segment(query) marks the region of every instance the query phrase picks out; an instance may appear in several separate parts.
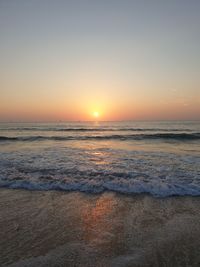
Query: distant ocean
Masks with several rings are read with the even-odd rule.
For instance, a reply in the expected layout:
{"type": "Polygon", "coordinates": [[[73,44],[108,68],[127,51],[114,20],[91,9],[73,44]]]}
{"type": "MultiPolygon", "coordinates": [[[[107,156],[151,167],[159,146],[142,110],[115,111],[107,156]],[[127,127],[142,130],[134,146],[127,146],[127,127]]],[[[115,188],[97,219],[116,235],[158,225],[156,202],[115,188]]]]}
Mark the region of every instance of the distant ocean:
{"type": "Polygon", "coordinates": [[[86,122],[48,123],[0,123],[0,187],[15,188],[21,188],[29,190],[55,190],[78,191],[93,193],[99,193],[105,191],[112,191],[130,194],[148,193],[157,197],[163,197],[175,195],[183,195],[200,196],[200,123],[195,121],[175,122],[127,122],[86,122]]]}

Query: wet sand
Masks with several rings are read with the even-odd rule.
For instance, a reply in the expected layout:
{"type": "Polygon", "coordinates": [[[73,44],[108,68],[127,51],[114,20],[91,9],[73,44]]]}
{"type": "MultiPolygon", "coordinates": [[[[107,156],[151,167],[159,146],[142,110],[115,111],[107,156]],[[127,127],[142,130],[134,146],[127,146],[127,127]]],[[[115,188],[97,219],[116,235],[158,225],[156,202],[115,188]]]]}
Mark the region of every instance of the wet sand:
{"type": "Polygon", "coordinates": [[[69,193],[53,191],[49,192],[5,189],[0,189],[0,266],[20,267],[29,266],[100,266],[104,267],[111,266],[150,266],[154,267],[171,266],[200,266],[200,197],[175,197],[159,199],[146,195],[129,196],[108,192],[96,195],[74,192],[69,193]]]}

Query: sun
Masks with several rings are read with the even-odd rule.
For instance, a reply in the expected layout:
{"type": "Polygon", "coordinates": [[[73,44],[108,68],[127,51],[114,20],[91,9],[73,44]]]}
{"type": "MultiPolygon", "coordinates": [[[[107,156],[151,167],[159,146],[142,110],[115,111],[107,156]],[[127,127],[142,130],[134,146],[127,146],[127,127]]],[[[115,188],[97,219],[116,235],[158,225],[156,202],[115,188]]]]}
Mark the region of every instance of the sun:
{"type": "Polygon", "coordinates": [[[97,118],[99,117],[99,112],[98,111],[94,111],[93,114],[94,117],[97,118]]]}

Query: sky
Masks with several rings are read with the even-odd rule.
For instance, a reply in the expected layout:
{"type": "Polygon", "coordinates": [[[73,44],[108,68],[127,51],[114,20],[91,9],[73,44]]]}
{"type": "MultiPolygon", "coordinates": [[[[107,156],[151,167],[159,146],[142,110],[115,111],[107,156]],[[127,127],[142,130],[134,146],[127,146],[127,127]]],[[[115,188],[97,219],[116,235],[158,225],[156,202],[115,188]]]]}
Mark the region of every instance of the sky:
{"type": "Polygon", "coordinates": [[[38,121],[93,120],[95,116],[100,120],[200,120],[200,0],[55,0],[0,0],[0,121],[38,121]]]}

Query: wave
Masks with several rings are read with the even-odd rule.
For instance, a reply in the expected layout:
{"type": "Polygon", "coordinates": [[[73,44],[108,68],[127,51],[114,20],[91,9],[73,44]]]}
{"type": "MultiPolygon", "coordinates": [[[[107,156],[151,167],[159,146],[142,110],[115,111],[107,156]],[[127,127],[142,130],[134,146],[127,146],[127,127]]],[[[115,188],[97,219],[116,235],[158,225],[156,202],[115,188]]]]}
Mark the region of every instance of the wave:
{"type": "Polygon", "coordinates": [[[176,129],[170,128],[172,129],[158,128],[118,128],[120,127],[112,128],[107,127],[91,128],[84,127],[78,128],[49,128],[31,127],[20,127],[16,128],[1,128],[0,130],[9,131],[37,131],[58,132],[111,132],[124,131],[143,132],[147,132],[151,131],[158,132],[193,132],[193,130],[191,129],[176,129]]]}
{"type": "Polygon", "coordinates": [[[200,140],[200,133],[157,133],[153,134],[145,134],[123,135],[118,135],[120,134],[114,135],[88,135],[82,136],[78,135],[70,136],[18,136],[12,137],[4,136],[0,136],[0,142],[7,141],[36,141],[51,140],[58,141],[79,140],[77,141],[86,140],[119,140],[123,141],[130,140],[156,140],[160,139],[165,140],[172,140],[187,141],[200,140]]]}
{"type": "Polygon", "coordinates": [[[112,177],[106,181],[98,182],[93,179],[89,179],[86,181],[75,181],[71,180],[66,182],[61,181],[61,182],[55,180],[46,182],[42,181],[20,180],[0,180],[0,187],[4,187],[14,189],[38,190],[47,191],[51,190],[68,191],[77,191],[96,194],[97,193],[101,193],[105,191],[111,191],[126,194],[142,194],[146,193],[151,195],[155,197],[183,196],[200,196],[200,187],[197,185],[193,185],[187,184],[183,185],[174,183],[175,184],[170,184],[152,180],[152,181],[148,183],[144,181],[134,181],[130,179],[119,177],[113,180],[112,177]]]}

